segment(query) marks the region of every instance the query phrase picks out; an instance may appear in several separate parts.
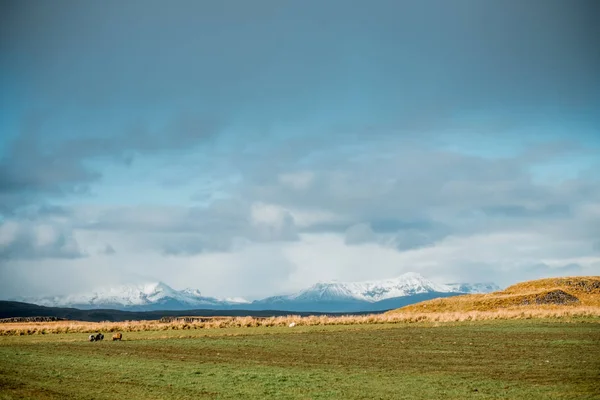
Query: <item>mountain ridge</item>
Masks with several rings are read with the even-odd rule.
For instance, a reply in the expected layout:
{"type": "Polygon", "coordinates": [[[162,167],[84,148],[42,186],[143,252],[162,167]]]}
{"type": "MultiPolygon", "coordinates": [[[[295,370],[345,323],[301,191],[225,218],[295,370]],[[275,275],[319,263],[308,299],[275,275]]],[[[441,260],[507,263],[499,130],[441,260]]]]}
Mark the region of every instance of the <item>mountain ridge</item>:
{"type": "Polygon", "coordinates": [[[250,302],[242,298],[220,298],[203,296],[200,290],[188,288],[181,290],[174,289],[163,282],[149,282],[137,284],[125,284],[102,289],[86,294],[32,298],[20,298],[16,300],[51,307],[71,307],[83,309],[112,309],[138,311],[163,310],[180,310],[201,308],[223,310],[233,310],[237,309],[260,310],[268,309],[294,311],[336,312],[379,311],[433,298],[469,293],[485,293],[499,289],[497,285],[490,283],[462,283],[442,284],[434,283],[417,273],[409,272],[398,277],[389,279],[357,282],[320,282],[298,292],[290,294],[268,297],[250,302]]]}
{"type": "Polygon", "coordinates": [[[343,298],[359,300],[373,303],[392,298],[409,296],[422,293],[483,293],[500,289],[497,285],[490,283],[479,283],[471,284],[465,283],[437,284],[414,272],[409,272],[398,277],[384,280],[372,280],[356,282],[319,282],[294,294],[269,297],[259,301],[263,302],[269,300],[277,301],[288,300],[300,300],[304,301],[317,300],[325,301],[336,300],[343,298]]]}
{"type": "Polygon", "coordinates": [[[242,299],[237,301],[205,296],[197,289],[188,288],[181,290],[177,290],[162,282],[147,282],[135,284],[123,284],[100,289],[88,294],[78,294],[62,296],[53,296],[37,298],[20,298],[15,300],[51,307],[72,307],[84,309],[98,309],[105,308],[126,310],[175,309],[193,309],[211,307],[221,307],[231,305],[250,303],[242,299]]]}

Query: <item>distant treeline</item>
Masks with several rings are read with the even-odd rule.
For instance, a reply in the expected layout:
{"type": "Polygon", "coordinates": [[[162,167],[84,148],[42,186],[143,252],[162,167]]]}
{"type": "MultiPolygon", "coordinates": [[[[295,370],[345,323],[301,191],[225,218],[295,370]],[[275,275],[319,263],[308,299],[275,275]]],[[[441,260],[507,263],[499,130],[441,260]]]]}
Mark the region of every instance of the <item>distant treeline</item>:
{"type": "Polygon", "coordinates": [[[239,317],[243,316],[262,317],[285,316],[290,314],[303,316],[314,315],[354,315],[373,314],[373,312],[341,313],[301,312],[296,312],[272,310],[212,310],[208,309],[172,311],[168,310],[148,311],[126,311],[107,309],[84,310],[72,308],[46,307],[28,303],[8,301],[0,301],[0,319],[22,317],[50,317],[62,319],[95,322],[108,321],[115,322],[137,320],[158,320],[164,317],[210,317],[225,316],[230,317],[234,316],[239,317]]]}
{"type": "Polygon", "coordinates": [[[61,318],[49,316],[35,316],[33,317],[18,317],[4,318],[0,319],[0,323],[8,323],[35,322],[45,322],[62,321],[66,319],[62,318],[61,318]]]}

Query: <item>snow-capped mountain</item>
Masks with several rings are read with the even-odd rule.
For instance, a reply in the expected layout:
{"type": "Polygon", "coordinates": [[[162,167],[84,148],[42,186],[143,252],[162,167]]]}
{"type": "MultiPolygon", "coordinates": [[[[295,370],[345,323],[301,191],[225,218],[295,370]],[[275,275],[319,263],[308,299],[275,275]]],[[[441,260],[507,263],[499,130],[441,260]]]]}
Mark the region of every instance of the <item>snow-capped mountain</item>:
{"type": "Polygon", "coordinates": [[[161,282],[115,286],[84,294],[19,300],[40,305],[55,307],[72,307],[84,309],[113,309],[142,311],[155,310],[224,309],[338,312],[380,311],[395,308],[433,298],[451,296],[469,293],[483,293],[499,290],[498,286],[492,283],[461,283],[441,284],[435,283],[416,273],[407,273],[396,278],[376,281],[352,282],[333,282],[319,283],[293,294],[271,297],[251,302],[241,298],[222,299],[203,296],[199,290],[193,289],[176,290],[161,282]]]}
{"type": "Polygon", "coordinates": [[[131,310],[181,309],[208,308],[218,308],[247,303],[245,299],[220,299],[203,296],[199,290],[193,289],[176,290],[161,282],[122,285],[101,289],[92,293],[64,296],[48,297],[36,299],[23,299],[27,301],[40,305],[58,307],[72,307],[86,309],[111,308],[131,310]]]}
{"type": "Polygon", "coordinates": [[[499,286],[493,283],[487,282],[489,283],[475,283],[471,284],[467,283],[450,283],[446,285],[451,287],[454,291],[462,293],[470,293],[475,294],[480,293],[478,294],[488,293],[500,290],[499,286]]]}
{"type": "Polygon", "coordinates": [[[286,301],[299,301],[308,302],[354,300],[370,302],[370,303],[390,298],[408,296],[420,293],[433,292],[452,292],[456,291],[447,286],[436,284],[428,280],[416,273],[407,273],[397,278],[378,281],[348,282],[332,282],[318,283],[297,293],[288,295],[271,297],[261,301],[283,302],[286,301]]]}
{"type": "Polygon", "coordinates": [[[484,293],[499,290],[498,286],[492,283],[479,283],[469,284],[465,283],[437,284],[416,273],[407,273],[396,278],[377,281],[349,282],[336,282],[318,283],[297,293],[280,296],[276,296],[253,302],[253,306],[259,304],[265,307],[279,310],[300,311],[373,311],[394,308],[432,298],[471,293],[484,293]]]}

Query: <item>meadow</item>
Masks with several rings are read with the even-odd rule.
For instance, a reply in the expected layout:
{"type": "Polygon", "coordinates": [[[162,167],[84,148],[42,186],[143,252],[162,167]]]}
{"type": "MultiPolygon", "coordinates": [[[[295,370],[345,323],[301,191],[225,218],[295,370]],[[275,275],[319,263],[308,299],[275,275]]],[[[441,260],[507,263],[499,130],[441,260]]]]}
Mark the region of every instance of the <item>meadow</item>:
{"type": "Polygon", "coordinates": [[[281,324],[245,327],[223,326],[219,329],[206,329],[197,327],[137,330],[126,331],[122,342],[87,342],[85,330],[46,334],[13,334],[0,337],[0,399],[32,398],[41,399],[242,399],[426,399],[437,398],[460,399],[470,398],[487,399],[585,399],[600,398],[600,317],[563,315],[551,318],[488,319],[441,322],[421,320],[354,324],[307,324],[291,327],[281,324]]]}

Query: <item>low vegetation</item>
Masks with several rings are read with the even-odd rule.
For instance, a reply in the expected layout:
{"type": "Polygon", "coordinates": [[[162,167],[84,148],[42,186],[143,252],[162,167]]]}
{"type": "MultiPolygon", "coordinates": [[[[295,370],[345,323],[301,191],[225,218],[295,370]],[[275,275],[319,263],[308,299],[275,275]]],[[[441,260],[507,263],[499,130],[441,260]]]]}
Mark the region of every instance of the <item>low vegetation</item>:
{"type": "Polygon", "coordinates": [[[504,290],[487,294],[475,294],[435,299],[411,305],[388,312],[405,314],[434,313],[502,312],[507,313],[516,311],[533,312],[542,314],[555,311],[573,312],[586,309],[590,313],[596,315],[600,314],[600,277],[596,276],[588,277],[572,277],[544,279],[524,282],[511,286],[504,290]]]}
{"type": "Polygon", "coordinates": [[[593,317],[600,318],[600,308],[587,306],[564,308],[538,308],[524,307],[508,310],[456,312],[409,312],[367,315],[359,316],[313,316],[305,317],[292,315],[284,317],[257,318],[253,317],[231,317],[178,319],[174,320],[166,319],[167,322],[153,321],[102,322],[64,321],[52,322],[4,323],[0,324],[0,336],[14,336],[75,333],[116,332],[168,331],[173,330],[198,330],[232,328],[287,327],[292,323],[296,326],[360,325],[376,324],[441,323],[466,321],[547,318],[569,321],[576,318],[593,317]]]}
{"type": "Polygon", "coordinates": [[[381,324],[238,328],[128,332],[123,334],[123,342],[104,341],[89,343],[84,333],[0,337],[0,399],[34,398],[39,399],[189,399],[430,399],[434,398],[455,399],[547,399],[596,398],[600,390],[600,318],[575,318],[556,320],[545,319],[403,324],[381,324]]]}

